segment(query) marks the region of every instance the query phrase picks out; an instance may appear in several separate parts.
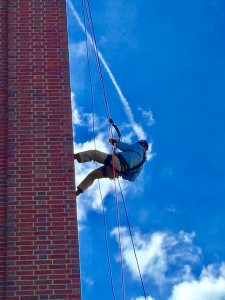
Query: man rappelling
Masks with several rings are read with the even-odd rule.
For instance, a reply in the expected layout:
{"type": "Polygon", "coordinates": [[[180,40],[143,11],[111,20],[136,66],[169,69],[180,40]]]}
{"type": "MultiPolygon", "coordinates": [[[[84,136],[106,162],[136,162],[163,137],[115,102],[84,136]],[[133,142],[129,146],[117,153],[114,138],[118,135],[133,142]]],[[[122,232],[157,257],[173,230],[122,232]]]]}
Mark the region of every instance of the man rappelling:
{"type": "Polygon", "coordinates": [[[149,147],[147,140],[140,140],[133,144],[124,143],[117,139],[110,138],[109,141],[112,146],[116,149],[122,150],[120,152],[112,154],[108,154],[97,150],[90,150],[74,154],[74,158],[79,162],[77,163],[82,163],[94,161],[104,165],[94,170],[86,176],[86,178],[77,186],[76,197],[82,193],[91,186],[95,179],[108,178],[112,179],[117,178],[121,176],[124,180],[134,181],[141,171],[146,160],[146,153],[149,147]]]}

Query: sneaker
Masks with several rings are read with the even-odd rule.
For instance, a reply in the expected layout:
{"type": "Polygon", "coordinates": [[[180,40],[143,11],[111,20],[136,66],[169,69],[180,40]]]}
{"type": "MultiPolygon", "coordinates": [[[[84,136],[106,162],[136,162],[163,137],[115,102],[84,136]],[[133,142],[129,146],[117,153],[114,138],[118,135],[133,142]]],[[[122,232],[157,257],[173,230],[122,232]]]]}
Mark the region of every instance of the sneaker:
{"type": "Polygon", "coordinates": [[[78,188],[76,192],[76,197],[77,197],[82,193],[84,192],[82,190],[78,188]]]}
{"type": "Polygon", "coordinates": [[[79,153],[75,154],[74,155],[74,159],[78,161],[80,164],[81,160],[79,153]]]}

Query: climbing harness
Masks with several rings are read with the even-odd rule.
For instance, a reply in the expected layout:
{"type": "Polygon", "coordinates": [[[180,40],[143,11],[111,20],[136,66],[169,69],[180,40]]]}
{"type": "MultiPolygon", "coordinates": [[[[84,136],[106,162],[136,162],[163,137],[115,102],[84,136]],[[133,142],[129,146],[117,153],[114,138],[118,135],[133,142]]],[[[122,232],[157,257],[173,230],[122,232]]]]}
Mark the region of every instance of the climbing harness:
{"type": "Polygon", "coordinates": [[[146,155],[144,155],[143,160],[136,166],[132,168],[129,168],[122,173],[122,177],[125,181],[126,180],[133,182],[134,181],[141,170],[143,166],[146,161],[146,155]]]}

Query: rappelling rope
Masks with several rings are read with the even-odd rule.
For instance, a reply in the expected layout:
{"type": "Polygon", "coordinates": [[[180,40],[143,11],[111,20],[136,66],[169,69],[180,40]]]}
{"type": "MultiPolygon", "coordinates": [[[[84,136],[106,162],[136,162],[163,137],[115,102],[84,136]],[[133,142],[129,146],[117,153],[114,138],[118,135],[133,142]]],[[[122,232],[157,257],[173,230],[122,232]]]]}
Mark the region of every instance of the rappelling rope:
{"type": "MultiPolygon", "coordinates": [[[[93,129],[93,133],[95,128],[94,119],[94,104],[93,87],[92,83],[90,65],[89,58],[86,23],[85,15],[85,11],[87,18],[91,35],[92,43],[95,55],[97,67],[99,75],[101,87],[106,108],[108,118],[109,128],[109,136],[112,137],[112,125],[115,129],[120,139],[121,135],[118,128],[110,117],[109,107],[102,73],[98,50],[96,41],[90,5],[88,0],[82,0],[82,4],[84,20],[86,39],[87,54],[89,75],[90,83],[91,87],[92,103],[93,129]]],[[[118,238],[120,251],[121,273],[122,287],[122,291],[123,299],[125,300],[125,288],[124,275],[123,256],[121,242],[120,221],[120,217],[118,201],[117,188],[115,178],[116,180],[116,174],[114,157],[115,153],[115,148],[112,146],[113,153],[112,158],[112,162],[114,178],[114,184],[116,204],[117,220],[118,234],[118,238]]],[[[106,243],[107,255],[108,263],[110,271],[110,278],[111,284],[114,300],[115,300],[115,293],[113,284],[111,264],[110,261],[108,242],[107,235],[107,230],[105,210],[103,199],[99,182],[98,181],[102,204],[104,220],[104,229],[106,243]]],[[[145,300],[147,300],[145,289],[137,257],[133,239],[129,220],[125,202],[120,183],[119,181],[119,185],[123,201],[124,208],[127,220],[128,226],[133,248],[136,261],[141,282],[145,300]]],[[[94,137],[95,151],[96,149],[95,137],[94,137]]]]}
{"type": "MultiPolygon", "coordinates": [[[[96,61],[98,68],[99,75],[105,103],[108,117],[108,119],[111,119],[110,116],[108,103],[102,74],[101,69],[96,42],[92,20],[89,2],[87,1],[82,0],[82,4],[84,17],[85,19],[85,11],[87,16],[93,43],[93,48],[95,53],[96,61]]],[[[120,225],[119,210],[117,193],[116,189],[115,176],[115,170],[114,155],[112,155],[114,179],[114,184],[116,200],[117,220],[118,232],[120,249],[121,265],[121,271],[122,289],[123,299],[125,300],[125,292],[124,277],[123,264],[122,251],[121,242],[120,225]]],[[[115,300],[115,295],[113,283],[111,266],[109,257],[108,244],[107,236],[105,212],[103,200],[102,201],[103,212],[104,218],[104,224],[106,241],[107,255],[108,262],[110,269],[110,278],[113,295],[113,296],[115,300]]],[[[89,74],[89,78],[91,73],[90,70],[90,63],[88,63],[89,74]]],[[[109,127],[111,130],[111,124],[109,121],[109,127]]],[[[86,33],[86,44],[87,42],[87,31],[86,33]]],[[[85,22],[85,32],[86,30],[86,20],[85,22]]],[[[93,95],[93,89],[92,87],[91,92],[93,95]]],[[[87,55],[88,60],[89,62],[89,55],[87,55]]],[[[110,135],[111,137],[112,135],[112,130],[110,135]]],[[[92,85],[92,80],[91,83],[92,85]]],[[[101,197],[102,199],[102,194],[101,197]]]]}
{"type": "Polygon", "coordinates": [[[82,0],[82,4],[84,5],[86,13],[90,31],[91,39],[93,47],[96,60],[100,81],[102,91],[105,104],[108,118],[110,118],[110,113],[107,98],[106,91],[103,78],[101,66],[99,57],[99,53],[96,41],[94,28],[92,18],[91,10],[89,2],[89,0],[82,0]]]}
{"type": "MultiPolygon", "coordinates": [[[[107,229],[107,225],[105,209],[104,200],[103,200],[101,188],[99,180],[98,181],[98,185],[101,199],[103,215],[104,231],[106,250],[107,260],[109,269],[110,283],[112,291],[113,299],[116,300],[114,285],[113,279],[112,270],[109,252],[108,237],[107,239],[108,234],[107,229]]],[[[92,123],[94,139],[94,146],[95,150],[97,150],[95,136],[95,127],[94,100],[94,96],[92,78],[90,64],[87,35],[86,22],[83,0],[82,0],[82,4],[83,18],[85,27],[86,51],[88,65],[88,69],[90,85],[90,89],[92,106],[92,119],[93,123],[92,123]]]]}
{"type": "Polygon", "coordinates": [[[119,246],[120,252],[120,256],[121,272],[122,290],[123,299],[125,300],[125,289],[124,272],[123,260],[122,245],[121,241],[120,222],[120,216],[119,209],[118,196],[116,183],[115,178],[116,180],[115,162],[114,157],[116,156],[112,155],[112,163],[113,169],[114,183],[114,187],[116,203],[116,210],[117,218],[118,236],[119,246]]]}

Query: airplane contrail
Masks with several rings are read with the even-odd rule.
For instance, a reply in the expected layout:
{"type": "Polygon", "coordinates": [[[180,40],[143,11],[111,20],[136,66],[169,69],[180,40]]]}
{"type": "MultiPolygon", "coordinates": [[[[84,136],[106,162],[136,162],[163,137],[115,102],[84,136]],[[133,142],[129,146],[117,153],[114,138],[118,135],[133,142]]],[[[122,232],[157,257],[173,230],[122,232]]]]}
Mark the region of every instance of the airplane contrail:
{"type": "Polygon", "coordinates": [[[73,5],[72,6],[71,0],[67,0],[68,3],[72,12],[78,23],[83,32],[87,34],[87,37],[89,41],[93,46],[95,50],[98,54],[99,58],[102,63],[112,82],[116,90],[117,91],[125,112],[128,118],[130,123],[132,126],[134,131],[139,139],[147,138],[146,137],[146,135],[143,129],[140,125],[136,123],[130,106],[127,100],[123,94],[116,80],[109,67],[100,51],[96,50],[96,46],[92,38],[88,32],[87,32],[83,23],[76,10],[73,5]]]}

